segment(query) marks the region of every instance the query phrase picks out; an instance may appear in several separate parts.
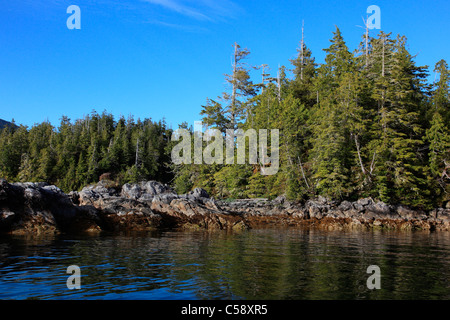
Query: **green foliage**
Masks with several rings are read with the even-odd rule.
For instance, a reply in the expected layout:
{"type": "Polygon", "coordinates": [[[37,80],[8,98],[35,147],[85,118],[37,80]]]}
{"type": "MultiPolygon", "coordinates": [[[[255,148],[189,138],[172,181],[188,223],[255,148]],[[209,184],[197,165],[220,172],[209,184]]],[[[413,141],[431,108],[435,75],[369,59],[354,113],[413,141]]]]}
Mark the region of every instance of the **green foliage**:
{"type": "Polygon", "coordinates": [[[429,128],[426,130],[426,134],[424,138],[426,144],[428,142],[428,162],[433,190],[437,196],[446,201],[450,200],[450,129],[449,131],[450,111],[449,88],[450,74],[447,63],[442,59],[435,65],[435,72],[439,73],[439,78],[434,85],[434,89],[431,106],[432,117],[429,128]]]}
{"type": "MultiPolygon", "coordinates": [[[[25,127],[7,126],[0,132],[0,176],[9,180],[30,181],[45,181],[56,184],[66,191],[80,188],[89,183],[96,182],[103,173],[110,173],[117,184],[152,179],[172,184],[178,193],[185,193],[196,187],[201,187],[214,197],[225,198],[263,197],[272,198],[283,194],[289,199],[302,201],[321,195],[329,198],[346,199],[369,197],[390,203],[400,203],[423,208],[439,205],[450,199],[450,130],[450,74],[447,63],[443,60],[435,64],[435,82],[430,85],[424,82],[428,74],[426,68],[415,64],[413,56],[408,52],[405,37],[392,38],[390,33],[381,32],[375,37],[365,38],[356,52],[350,53],[340,29],[335,29],[323,64],[317,65],[310,49],[302,42],[296,58],[292,60],[293,79],[288,79],[284,65],[278,68],[276,78],[267,74],[268,66],[263,64],[263,83],[254,84],[250,76],[251,67],[243,62],[251,53],[235,43],[232,73],[225,77],[229,90],[216,100],[208,99],[200,114],[206,127],[219,129],[225,137],[227,129],[278,129],[280,133],[280,149],[279,171],[271,176],[261,175],[261,164],[196,164],[174,165],[171,161],[171,151],[176,142],[171,141],[171,132],[164,123],[122,117],[116,121],[111,114],[93,112],[84,118],[72,122],[65,116],[57,129],[45,121],[29,129],[25,127]]],[[[179,127],[191,130],[186,122],[179,127]]],[[[203,140],[203,148],[209,143],[203,140]]]]}
{"type": "Polygon", "coordinates": [[[44,181],[58,185],[64,191],[78,190],[87,184],[97,182],[101,174],[108,173],[116,179],[118,183],[131,182],[153,179],[165,182],[171,182],[172,174],[167,168],[170,158],[170,151],[166,149],[170,138],[171,132],[163,122],[153,122],[148,119],[136,122],[131,118],[126,120],[122,117],[116,123],[112,115],[104,112],[100,115],[95,112],[73,123],[66,117],[62,117],[60,125],[57,129],[46,122],[34,126],[30,129],[22,126],[13,129],[6,127],[0,134],[0,176],[11,181],[44,181]]]}
{"type": "MultiPolygon", "coordinates": [[[[284,66],[279,69],[277,78],[270,78],[266,72],[268,66],[264,65],[262,83],[256,86],[262,90],[256,95],[240,95],[239,106],[245,106],[241,127],[245,129],[271,129],[276,128],[280,130],[280,171],[274,176],[261,176],[259,165],[247,166],[233,171],[234,166],[217,166],[190,171],[184,167],[180,169],[185,180],[190,181],[192,185],[207,185],[209,192],[218,197],[272,197],[283,193],[288,199],[301,200],[320,195],[331,198],[346,199],[369,197],[391,203],[401,203],[418,207],[429,208],[449,199],[449,128],[450,118],[449,81],[450,77],[447,64],[443,59],[434,66],[438,81],[433,84],[433,91],[425,82],[427,75],[426,67],[416,66],[414,59],[406,48],[406,38],[399,36],[392,40],[390,33],[381,32],[376,36],[363,41],[355,53],[350,52],[339,29],[336,28],[328,48],[323,50],[327,53],[324,64],[317,65],[311,51],[302,40],[296,59],[292,60],[294,79],[287,79],[284,66]]],[[[201,112],[207,125],[224,131],[233,119],[225,114],[230,100],[224,99],[226,106],[211,99],[201,112]]]]}

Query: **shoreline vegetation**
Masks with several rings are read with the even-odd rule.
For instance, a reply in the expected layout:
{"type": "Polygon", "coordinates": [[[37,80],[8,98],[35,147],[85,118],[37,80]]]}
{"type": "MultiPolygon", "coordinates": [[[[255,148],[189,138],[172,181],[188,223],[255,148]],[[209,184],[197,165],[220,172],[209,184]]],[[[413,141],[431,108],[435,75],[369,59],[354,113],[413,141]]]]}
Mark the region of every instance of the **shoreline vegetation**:
{"type": "Polygon", "coordinates": [[[403,205],[389,205],[366,198],[353,202],[345,201],[339,202],[326,199],[322,197],[302,203],[289,201],[281,196],[272,200],[264,199],[242,199],[216,200],[210,197],[204,189],[197,188],[186,194],[177,194],[170,186],[154,181],[147,181],[134,184],[127,183],[119,187],[109,180],[103,180],[96,184],[90,185],[79,191],[73,191],[67,194],[55,186],[44,183],[9,183],[3,178],[0,182],[0,233],[36,235],[42,234],[144,231],[159,230],[216,230],[241,231],[256,228],[276,226],[283,227],[299,227],[303,226],[328,230],[361,230],[374,229],[409,230],[450,231],[450,206],[448,202],[445,208],[437,208],[429,211],[415,210],[403,205]]]}
{"type": "MultiPolygon", "coordinates": [[[[154,121],[150,118],[135,120],[132,116],[116,118],[105,111],[100,114],[95,111],[81,119],[72,120],[63,115],[57,128],[47,121],[30,127],[7,124],[0,133],[0,177],[10,182],[21,182],[9,188],[37,190],[24,187],[27,181],[44,181],[68,193],[76,189],[81,195],[87,186],[109,178],[121,190],[123,185],[155,180],[171,186],[177,194],[184,195],[199,187],[216,199],[275,198],[283,194],[286,198],[280,206],[286,206],[286,213],[300,203],[295,214],[308,216],[312,219],[353,219],[369,212],[403,217],[410,210],[429,219],[440,219],[450,200],[450,71],[446,60],[438,60],[433,67],[416,65],[415,57],[409,53],[406,37],[381,31],[375,36],[364,35],[359,47],[351,52],[337,26],[322,64],[318,63],[302,38],[295,58],[290,60],[291,69],[281,66],[271,74],[269,65],[250,66],[247,61],[251,52],[237,43],[233,44],[232,68],[225,78],[227,92],[214,99],[207,98],[200,112],[202,130],[216,129],[223,135],[241,130],[275,130],[279,133],[279,143],[267,145],[263,148],[269,155],[277,148],[277,173],[269,175],[260,174],[265,155],[260,151],[258,161],[230,164],[195,162],[175,163],[171,152],[178,143],[172,139],[175,131],[163,121],[154,121]]],[[[216,141],[207,141],[191,142],[191,151],[210,149],[216,141]]],[[[178,127],[194,135],[193,126],[183,121],[178,127]]],[[[225,201],[223,206],[231,212],[242,210],[225,201]]],[[[268,211],[272,212],[272,201],[266,201],[268,211]]],[[[251,144],[244,143],[245,155],[251,144]]],[[[437,222],[432,222],[430,228],[438,228],[437,222]]],[[[162,211],[172,204],[164,203],[162,211]]],[[[16,190],[25,201],[22,191],[16,190]]],[[[230,158],[238,156],[235,150],[230,158]]],[[[17,205],[25,209],[26,203],[17,205]]]]}

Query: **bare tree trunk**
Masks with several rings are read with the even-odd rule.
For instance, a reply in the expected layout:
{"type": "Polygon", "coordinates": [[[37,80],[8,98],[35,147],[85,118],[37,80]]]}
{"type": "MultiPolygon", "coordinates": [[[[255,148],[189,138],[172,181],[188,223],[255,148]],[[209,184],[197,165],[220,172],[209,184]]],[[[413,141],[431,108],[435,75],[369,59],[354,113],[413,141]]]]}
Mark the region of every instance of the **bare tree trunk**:
{"type": "Polygon", "coordinates": [[[269,75],[264,72],[266,72],[266,68],[269,69],[267,64],[264,64],[260,67],[262,67],[262,92],[260,93],[264,93],[266,78],[266,76],[269,75]]]}
{"type": "Polygon", "coordinates": [[[376,156],[376,150],[373,155],[372,161],[370,167],[370,175],[371,175],[374,169],[375,160],[376,156]]]}
{"type": "Polygon", "coordinates": [[[279,66],[277,75],[277,79],[278,93],[278,101],[281,102],[281,85],[280,70],[280,66],[279,66]]]}
{"type": "Polygon", "coordinates": [[[310,188],[310,187],[306,178],[304,171],[302,162],[300,156],[298,156],[299,163],[303,178],[305,182],[308,189],[310,188]]]}
{"type": "Polygon", "coordinates": [[[139,138],[137,138],[136,152],[135,161],[135,166],[137,169],[138,165],[139,149],[139,138]]]}
{"type": "Polygon", "coordinates": [[[235,41],[234,46],[235,52],[234,50],[233,65],[232,86],[232,91],[231,112],[231,117],[232,127],[233,131],[235,128],[235,124],[236,118],[235,120],[236,114],[236,93],[237,87],[236,89],[237,81],[236,77],[237,69],[237,64],[238,46],[236,42],[235,41]]]}
{"type": "Polygon", "coordinates": [[[382,42],[382,77],[386,76],[385,75],[385,37],[383,37],[382,42]]]}
{"type": "MultiPolygon", "coordinates": [[[[299,163],[300,168],[302,175],[303,178],[308,189],[310,188],[309,184],[306,178],[306,176],[304,172],[303,165],[300,156],[297,156],[299,163]]],[[[292,168],[294,166],[290,153],[289,144],[290,143],[286,142],[286,145],[288,157],[289,162],[292,168]]]]}
{"type": "Polygon", "coordinates": [[[303,80],[303,76],[304,58],[304,22],[302,19],[302,32],[301,49],[301,61],[300,76],[301,80],[303,80]]]}
{"type": "Polygon", "coordinates": [[[368,42],[369,34],[368,23],[368,19],[367,17],[365,24],[366,29],[365,42],[365,59],[365,63],[366,69],[368,66],[368,42]]]}
{"type": "Polygon", "coordinates": [[[358,156],[359,161],[361,168],[363,174],[366,175],[366,171],[363,164],[360,151],[360,145],[358,139],[358,137],[355,133],[354,135],[354,139],[357,150],[358,156]]]}
{"type": "MultiPolygon", "coordinates": [[[[386,133],[387,128],[386,123],[384,120],[385,116],[385,107],[384,109],[385,101],[385,90],[383,86],[382,91],[382,102],[381,100],[382,107],[381,105],[383,124],[382,122],[383,131],[386,133]]],[[[382,76],[384,79],[385,75],[385,37],[383,37],[382,40],[382,76]]]]}

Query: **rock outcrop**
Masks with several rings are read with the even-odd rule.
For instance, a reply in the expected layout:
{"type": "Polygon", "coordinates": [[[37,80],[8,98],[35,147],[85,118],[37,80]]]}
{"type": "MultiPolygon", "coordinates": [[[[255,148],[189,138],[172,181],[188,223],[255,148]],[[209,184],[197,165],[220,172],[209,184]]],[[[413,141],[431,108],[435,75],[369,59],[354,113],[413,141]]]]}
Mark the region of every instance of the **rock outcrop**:
{"type": "Polygon", "coordinates": [[[264,199],[257,199],[226,201],[218,201],[218,205],[224,210],[231,213],[243,215],[252,227],[275,224],[279,225],[292,226],[303,225],[314,226],[329,229],[364,228],[381,228],[407,230],[419,229],[426,230],[442,230],[450,231],[450,208],[438,208],[427,212],[422,210],[414,210],[402,205],[390,205],[368,198],[360,199],[354,202],[344,201],[340,202],[328,200],[322,197],[315,200],[308,200],[304,204],[288,201],[283,197],[279,197],[271,201],[264,199]]]}
{"type": "Polygon", "coordinates": [[[450,208],[439,208],[427,212],[413,209],[400,205],[390,205],[367,198],[353,202],[345,201],[340,202],[328,200],[322,197],[302,203],[289,202],[282,195],[271,201],[264,199],[251,199],[227,201],[219,201],[209,197],[205,190],[197,188],[187,194],[179,195],[170,187],[155,181],[149,181],[117,187],[106,180],[86,187],[79,192],[72,192],[66,194],[56,187],[45,183],[10,183],[0,179],[0,232],[17,233],[41,233],[111,231],[139,231],[159,229],[222,230],[244,230],[252,227],[273,226],[305,226],[332,229],[374,228],[442,230],[450,231],[450,208]]]}
{"type": "Polygon", "coordinates": [[[99,222],[96,210],[92,207],[82,207],[73,205],[71,199],[57,187],[43,183],[19,183],[9,184],[3,178],[0,182],[0,232],[7,232],[27,234],[28,233],[43,233],[65,231],[69,232],[76,231],[87,231],[100,230],[98,223],[99,222]]]}
{"type": "Polygon", "coordinates": [[[139,231],[168,228],[184,229],[229,230],[247,229],[248,227],[241,216],[228,214],[219,210],[213,201],[204,190],[197,190],[185,195],[178,195],[169,187],[155,181],[144,182],[137,184],[125,184],[120,188],[110,187],[111,183],[107,181],[101,181],[97,184],[86,187],[79,192],[63,193],[59,188],[43,183],[14,183],[10,184],[4,180],[0,180],[0,232],[19,233],[30,233],[103,231],[139,231]]]}

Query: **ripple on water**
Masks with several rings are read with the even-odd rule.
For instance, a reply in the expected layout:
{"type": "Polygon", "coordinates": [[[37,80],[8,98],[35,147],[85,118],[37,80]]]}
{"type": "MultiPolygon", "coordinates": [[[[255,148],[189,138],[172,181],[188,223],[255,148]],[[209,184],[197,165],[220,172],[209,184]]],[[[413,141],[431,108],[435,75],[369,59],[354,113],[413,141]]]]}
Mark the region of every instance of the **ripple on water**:
{"type": "Polygon", "coordinates": [[[437,299],[450,299],[450,236],[443,233],[397,232],[330,232],[302,229],[263,229],[240,233],[172,232],[145,235],[115,236],[57,237],[43,241],[17,237],[0,237],[0,299],[187,299],[437,299]],[[366,287],[368,265],[379,265],[382,272],[382,290],[368,291],[366,287]],[[73,264],[81,267],[81,290],[67,290],[67,267],[73,264]]]}

